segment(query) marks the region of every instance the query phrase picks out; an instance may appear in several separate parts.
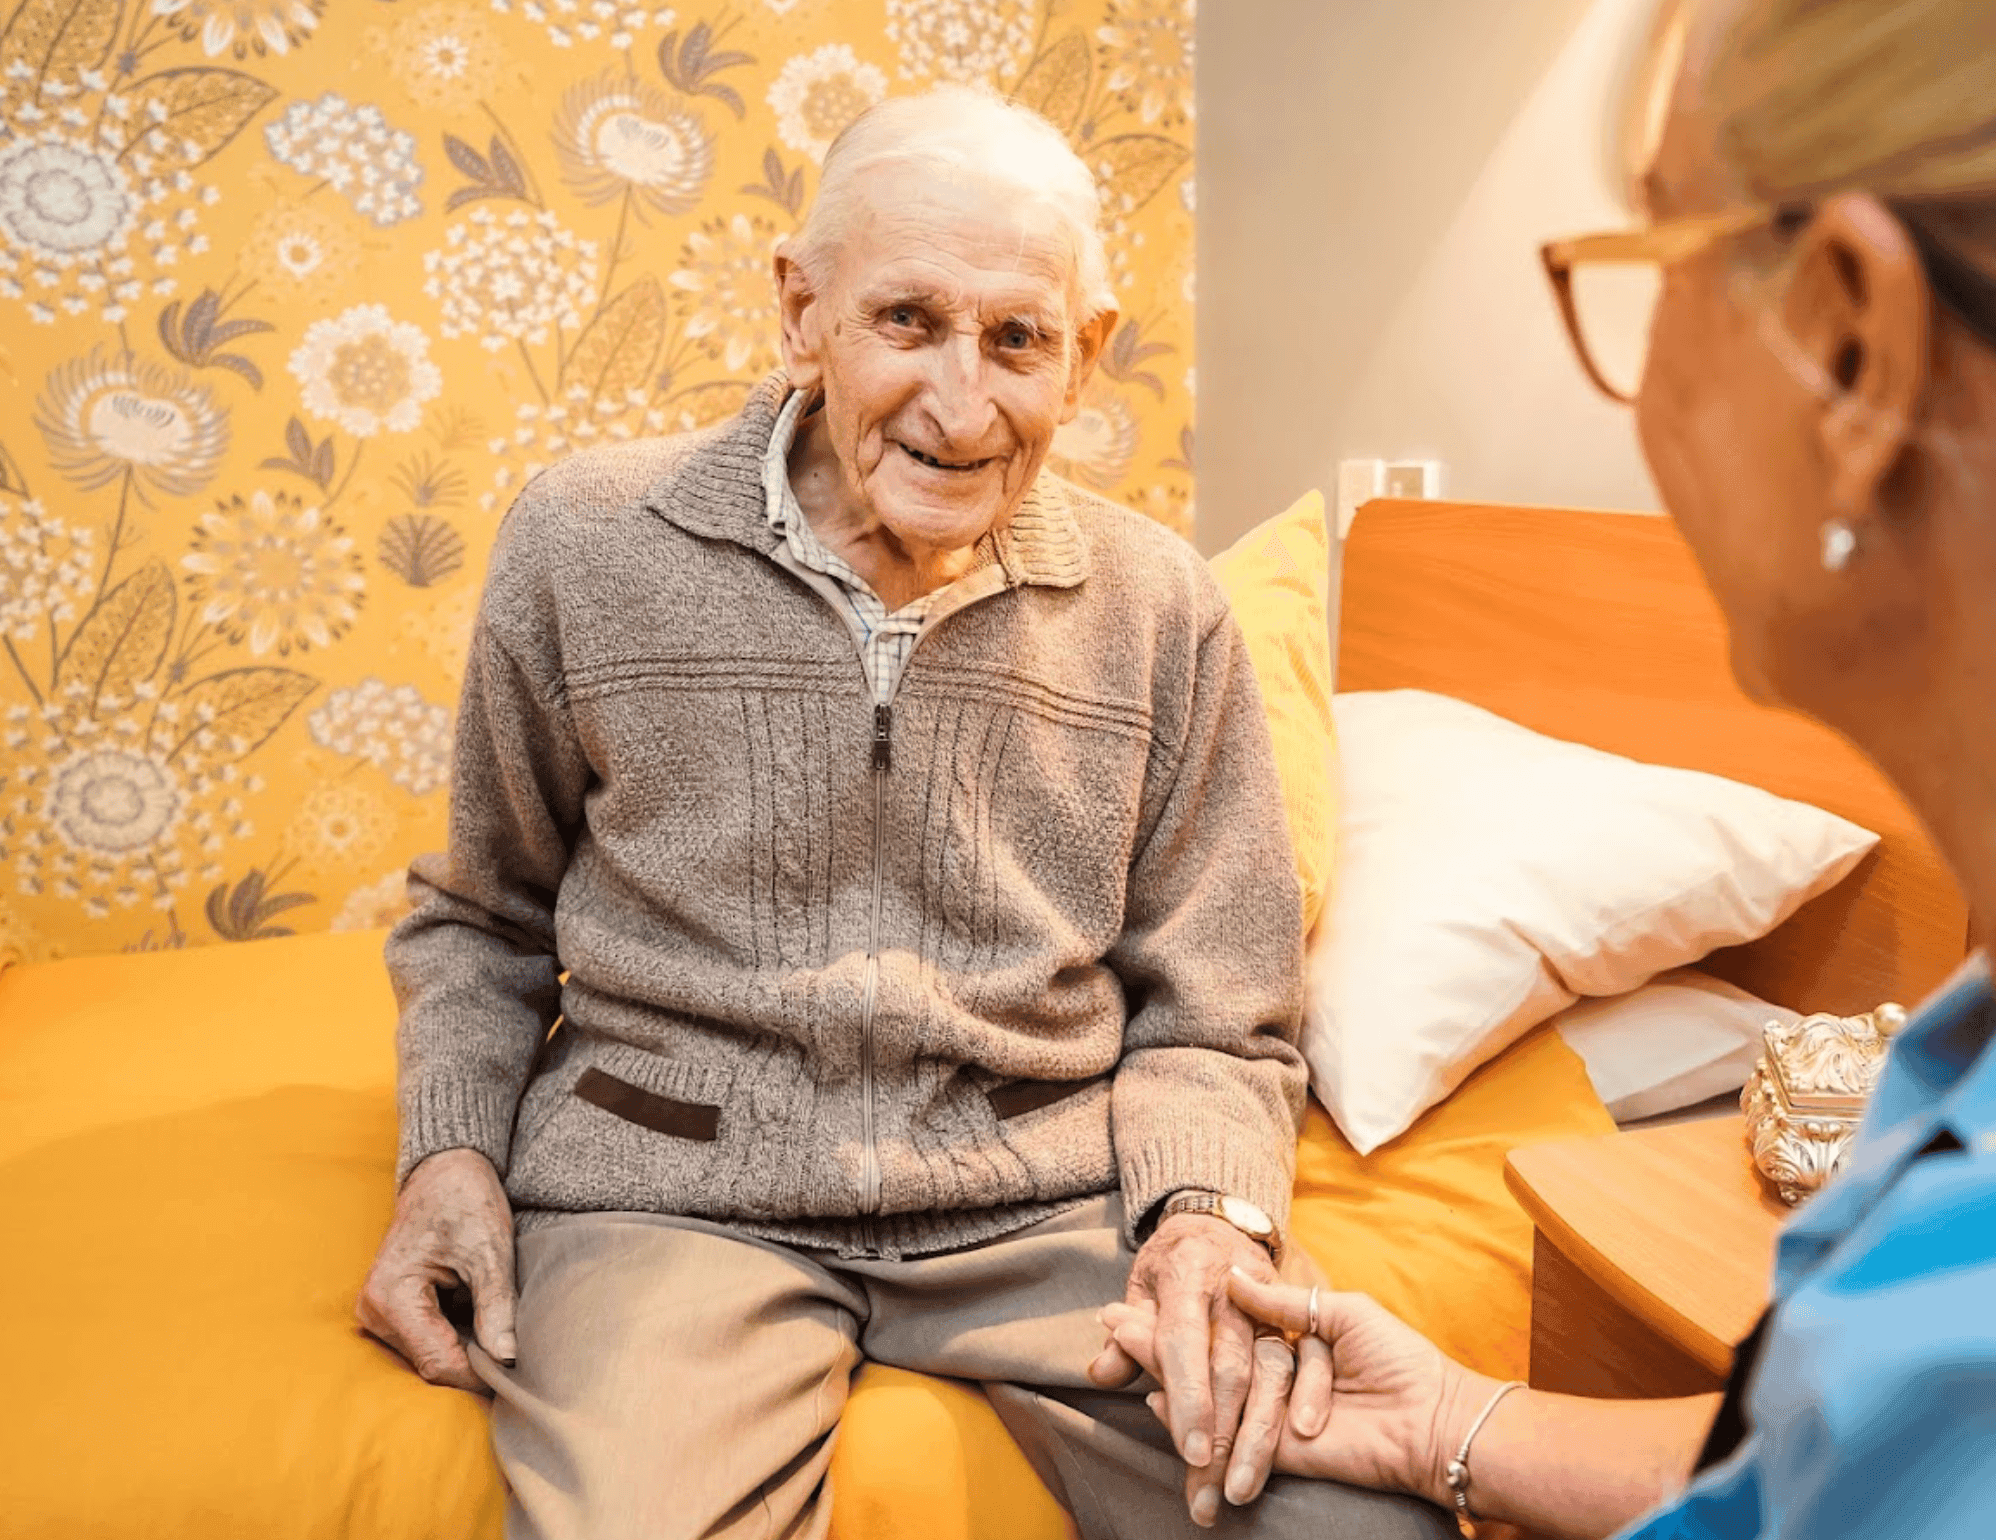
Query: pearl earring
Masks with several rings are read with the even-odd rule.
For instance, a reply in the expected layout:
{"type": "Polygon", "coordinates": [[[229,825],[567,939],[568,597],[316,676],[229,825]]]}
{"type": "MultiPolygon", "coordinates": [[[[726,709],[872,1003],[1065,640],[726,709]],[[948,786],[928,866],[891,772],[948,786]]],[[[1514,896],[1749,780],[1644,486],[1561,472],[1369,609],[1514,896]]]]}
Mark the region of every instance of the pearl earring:
{"type": "Polygon", "coordinates": [[[1842,519],[1834,519],[1823,524],[1821,532],[1821,563],[1824,570],[1830,573],[1841,573],[1847,568],[1858,547],[1858,538],[1855,529],[1842,519]]]}

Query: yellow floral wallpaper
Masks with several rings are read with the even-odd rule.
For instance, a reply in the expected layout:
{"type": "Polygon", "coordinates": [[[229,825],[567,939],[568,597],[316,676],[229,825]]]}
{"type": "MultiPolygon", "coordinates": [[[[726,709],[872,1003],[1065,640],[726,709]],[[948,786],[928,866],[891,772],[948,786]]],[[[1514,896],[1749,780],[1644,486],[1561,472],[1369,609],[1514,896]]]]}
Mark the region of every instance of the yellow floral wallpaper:
{"type": "Polygon", "coordinates": [[[982,80],[1035,105],[1067,132],[1101,179],[1122,321],[1082,416],[1056,441],[1057,468],[1183,531],[1192,523],[1192,0],[745,0],[666,7],[615,0],[0,0],[0,849],[0,954],[31,958],[193,945],[386,922],[400,911],[406,860],[442,840],[453,713],[485,552],[510,496],[536,469],[588,444],[697,426],[726,417],[776,357],[769,251],[798,222],[830,138],[868,102],[944,80],[982,80]]]}

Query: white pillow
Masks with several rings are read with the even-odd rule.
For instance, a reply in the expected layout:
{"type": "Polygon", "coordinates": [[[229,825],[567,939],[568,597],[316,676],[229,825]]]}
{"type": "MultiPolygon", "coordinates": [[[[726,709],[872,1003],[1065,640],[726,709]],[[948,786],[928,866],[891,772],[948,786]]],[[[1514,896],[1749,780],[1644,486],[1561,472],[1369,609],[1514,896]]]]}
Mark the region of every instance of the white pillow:
{"type": "Polygon", "coordinates": [[[1448,696],[1405,690],[1338,695],[1334,701],[1343,779],[1336,882],[1311,950],[1302,1046],[1316,1094],[1362,1154],[1396,1136],[1489,1058],[1581,995],[1619,995],[1717,948],[1759,937],[1850,872],[1878,837],[1828,812],[1717,776],[1645,764],[1543,736],[1448,696]]]}
{"type": "Polygon", "coordinates": [[[1763,1028],[1772,1021],[1787,1025],[1800,1019],[1800,1013],[1769,1002],[1693,968],[1665,974],[1625,995],[1580,1001],[1554,1018],[1555,1029],[1583,1061],[1595,1090],[1618,1123],[1627,1123],[1691,1107],[1742,1087],[1763,1047],[1763,1028]]]}

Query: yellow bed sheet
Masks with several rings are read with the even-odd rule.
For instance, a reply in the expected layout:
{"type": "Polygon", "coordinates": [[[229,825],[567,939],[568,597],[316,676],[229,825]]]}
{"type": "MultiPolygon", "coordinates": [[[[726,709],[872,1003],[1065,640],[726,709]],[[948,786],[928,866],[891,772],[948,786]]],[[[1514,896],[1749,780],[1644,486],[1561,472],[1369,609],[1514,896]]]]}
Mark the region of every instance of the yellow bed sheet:
{"type": "MultiPolygon", "coordinates": [[[[16,1323],[8,1358],[13,1394],[0,1401],[0,1510],[20,1537],[141,1533],[167,1540],[239,1533],[281,1537],[497,1537],[503,1503],[477,1399],[425,1386],[352,1327],[349,1304],[388,1216],[394,1141],[392,1003],[379,962],[380,933],[322,935],[166,954],[85,959],[0,971],[0,1211],[9,1214],[9,1266],[0,1270],[0,1319],[16,1323]]],[[[1610,1125],[1578,1062],[1553,1035],[1539,1034],[1495,1061],[1401,1141],[1360,1161],[1314,1105],[1301,1154],[1294,1233],[1341,1286],[1369,1290],[1465,1360],[1496,1374],[1523,1371],[1529,1301],[1530,1227],[1502,1189],[1502,1153],[1517,1144],[1600,1131],[1610,1125]]],[[[1051,1540],[1073,1531],[974,1389],[869,1365],[857,1379],[834,1467],[835,1533],[848,1540],[1051,1540]]]]}

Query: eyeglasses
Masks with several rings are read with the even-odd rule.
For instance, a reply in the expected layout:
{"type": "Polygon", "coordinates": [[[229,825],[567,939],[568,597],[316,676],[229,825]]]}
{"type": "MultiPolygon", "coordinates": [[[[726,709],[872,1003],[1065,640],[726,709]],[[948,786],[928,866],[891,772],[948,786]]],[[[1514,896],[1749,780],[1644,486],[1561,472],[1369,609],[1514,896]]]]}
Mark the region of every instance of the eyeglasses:
{"type": "Polygon", "coordinates": [[[1775,209],[1755,208],[1676,218],[1639,230],[1588,235],[1545,243],[1540,254],[1574,348],[1588,377],[1611,401],[1632,404],[1642,383],[1653,318],[1666,267],[1685,261],[1727,238],[1770,223],[1778,217],[1775,209]]]}
{"type": "MultiPolygon", "coordinates": [[[[1804,226],[1814,211],[1805,204],[1776,208],[1747,208],[1668,220],[1641,230],[1590,235],[1545,243],[1540,255],[1578,358],[1591,381],[1614,402],[1631,404],[1639,392],[1647,359],[1652,323],[1666,268],[1701,253],[1722,240],[1766,225],[1792,232],[1804,226]]],[[[1908,198],[1889,205],[1914,244],[1935,298],[1986,344],[1996,349],[1996,280],[1939,229],[1934,208],[1908,198]]]]}

